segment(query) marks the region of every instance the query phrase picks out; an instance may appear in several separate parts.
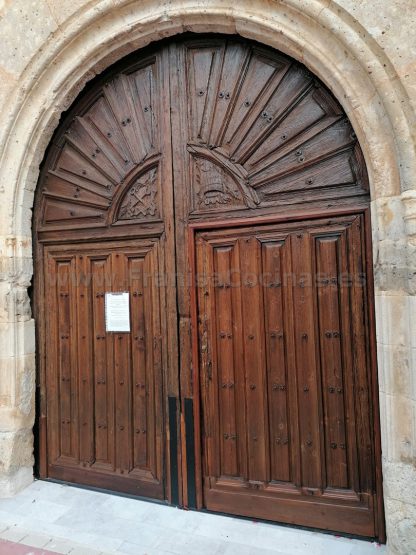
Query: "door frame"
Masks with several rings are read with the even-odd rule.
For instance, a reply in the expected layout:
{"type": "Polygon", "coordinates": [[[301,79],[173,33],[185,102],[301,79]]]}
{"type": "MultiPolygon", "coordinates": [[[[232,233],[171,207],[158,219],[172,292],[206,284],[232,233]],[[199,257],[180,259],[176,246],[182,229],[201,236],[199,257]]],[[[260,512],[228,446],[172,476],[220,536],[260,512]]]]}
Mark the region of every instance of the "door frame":
{"type": "MultiPolygon", "coordinates": [[[[183,425],[182,456],[185,461],[183,481],[184,487],[184,506],[189,506],[189,489],[193,481],[188,479],[190,474],[195,474],[195,495],[196,503],[195,508],[204,510],[203,487],[203,466],[202,462],[203,452],[202,423],[200,380],[198,324],[198,313],[196,279],[196,234],[202,231],[217,230],[269,224],[279,224],[304,220],[327,218],[350,215],[362,215],[364,220],[364,235],[366,260],[368,319],[370,343],[369,347],[371,390],[372,421],[374,438],[374,452],[376,496],[375,511],[375,525],[378,532],[377,539],[382,543],[386,543],[385,516],[384,512],[382,466],[381,455],[381,437],[376,338],[374,282],[371,227],[371,215],[370,208],[358,204],[337,209],[333,208],[324,212],[320,209],[313,210],[298,210],[286,215],[281,214],[222,220],[213,220],[202,222],[190,222],[187,227],[187,246],[189,250],[191,295],[192,365],[193,403],[193,431],[183,425]],[[185,446],[190,440],[194,446],[194,458],[195,470],[189,468],[193,461],[188,462],[189,450],[185,446]],[[189,438],[192,432],[194,437],[189,438]]],[[[182,407],[186,399],[182,398],[182,407]]]]}

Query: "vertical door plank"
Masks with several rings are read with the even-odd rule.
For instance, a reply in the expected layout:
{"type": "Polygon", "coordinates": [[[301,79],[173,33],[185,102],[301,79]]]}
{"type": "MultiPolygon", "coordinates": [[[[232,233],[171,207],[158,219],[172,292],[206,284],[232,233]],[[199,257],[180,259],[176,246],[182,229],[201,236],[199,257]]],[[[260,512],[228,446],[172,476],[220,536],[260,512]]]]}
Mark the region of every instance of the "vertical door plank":
{"type": "Polygon", "coordinates": [[[341,348],[342,342],[341,336],[343,332],[340,319],[340,294],[339,289],[340,269],[338,265],[339,249],[339,235],[315,237],[316,274],[317,278],[317,302],[319,325],[319,333],[322,386],[326,465],[326,479],[328,487],[343,488],[348,488],[348,470],[347,465],[345,421],[343,364],[341,348]]]}
{"type": "Polygon", "coordinates": [[[268,458],[267,403],[266,381],[264,370],[265,364],[264,341],[263,302],[260,281],[260,244],[255,237],[239,239],[241,257],[242,303],[243,326],[244,332],[244,357],[246,380],[247,432],[248,454],[248,469],[249,479],[256,482],[268,480],[269,472],[268,466],[269,462],[268,458]]]}
{"type": "Polygon", "coordinates": [[[153,385],[148,382],[147,370],[148,336],[152,338],[152,328],[146,329],[146,325],[149,326],[144,308],[144,297],[149,294],[145,289],[143,273],[144,257],[128,256],[128,274],[130,283],[131,307],[131,334],[132,344],[131,348],[132,362],[132,372],[133,444],[133,468],[148,468],[147,436],[148,432],[147,415],[147,389],[153,385]]]}
{"type": "MultiPolygon", "coordinates": [[[[162,351],[164,405],[163,414],[168,414],[168,397],[174,397],[179,400],[178,340],[176,284],[174,276],[176,275],[175,215],[173,191],[173,185],[171,102],[171,68],[169,47],[162,49],[158,66],[157,93],[160,106],[160,124],[158,128],[161,159],[162,182],[166,184],[163,190],[162,201],[162,210],[165,227],[165,231],[160,239],[161,243],[157,281],[160,285],[159,290],[160,305],[163,309],[161,326],[163,339],[163,353],[162,351]]],[[[176,459],[176,467],[180,467],[179,461],[181,440],[178,436],[178,444],[173,446],[175,453],[171,453],[170,434],[169,426],[166,426],[166,481],[167,499],[172,501],[171,474],[170,463],[176,459]]],[[[173,477],[178,489],[178,501],[182,502],[182,479],[180,473],[173,477]]],[[[179,429],[179,410],[176,423],[179,429]]]]}
{"type": "Polygon", "coordinates": [[[88,257],[80,254],[77,258],[77,277],[78,283],[77,294],[78,324],[77,328],[78,338],[78,347],[79,389],[78,393],[79,403],[79,427],[80,461],[84,466],[94,463],[94,387],[93,360],[92,345],[93,347],[93,326],[90,295],[91,281],[90,265],[88,257]]]}
{"type": "Polygon", "coordinates": [[[114,380],[112,365],[112,357],[109,359],[109,350],[112,350],[111,337],[106,333],[105,320],[105,292],[111,290],[109,280],[111,269],[109,257],[105,255],[89,257],[89,269],[92,279],[90,294],[90,299],[92,315],[92,334],[94,358],[93,378],[94,388],[94,413],[95,435],[95,460],[97,464],[111,465],[112,470],[115,464],[114,457],[114,390],[113,386],[114,380]]]}
{"type": "Polygon", "coordinates": [[[291,439],[289,431],[288,404],[287,398],[288,394],[287,368],[285,342],[287,333],[284,324],[286,308],[284,304],[283,291],[283,278],[282,273],[287,271],[287,267],[282,269],[282,251],[284,247],[284,242],[269,241],[262,243],[262,269],[264,304],[265,334],[267,361],[266,369],[269,413],[270,459],[271,479],[279,481],[291,481],[290,470],[289,451],[291,439]]]}
{"type": "MultiPolygon", "coordinates": [[[[116,468],[123,474],[130,471],[132,467],[132,456],[130,439],[131,417],[131,364],[130,341],[130,333],[113,332],[112,335],[114,359],[115,401],[115,434],[116,456],[116,468]]],[[[125,254],[121,251],[111,254],[112,284],[112,292],[122,292],[127,290],[126,259],[125,254]]],[[[131,307],[131,299],[129,295],[129,301],[131,307]]]]}
{"type": "Polygon", "coordinates": [[[312,490],[322,488],[321,429],[319,407],[320,393],[319,389],[317,364],[315,348],[315,326],[313,280],[311,261],[310,238],[308,233],[302,232],[290,235],[294,280],[293,288],[294,310],[294,330],[297,368],[299,412],[300,447],[302,478],[302,485],[312,490]]]}
{"type": "Polygon", "coordinates": [[[349,256],[348,252],[349,248],[347,231],[344,229],[339,239],[339,249],[338,260],[339,270],[341,278],[339,284],[339,299],[341,310],[340,314],[341,328],[342,353],[345,409],[346,433],[346,446],[348,470],[348,486],[351,490],[356,492],[360,491],[359,468],[357,454],[355,402],[354,385],[355,380],[354,376],[353,355],[352,316],[351,312],[352,308],[351,298],[352,276],[350,271],[349,256]]]}
{"type": "Polygon", "coordinates": [[[249,463],[247,433],[246,379],[244,343],[243,300],[244,290],[242,283],[241,261],[244,254],[242,247],[241,241],[236,241],[233,251],[232,264],[231,285],[233,309],[233,331],[235,375],[236,403],[236,419],[238,458],[238,476],[246,481],[249,479],[249,463]]]}
{"type": "Polygon", "coordinates": [[[155,381],[156,379],[155,370],[154,345],[158,343],[158,333],[157,324],[158,320],[157,315],[154,314],[158,309],[153,293],[153,281],[150,277],[154,272],[155,261],[152,252],[146,253],[143,264],[145,284],[144,284],[143,313],[146,327],[145,334],[145,343],[146,357],[144,370],[145,372],[145,380],[144,399],[146,415],[146,426],[144,429],[146,444],[147,458],[147,466],[155,477],[156,474],[156,413],[155,381]]]}
{"type": "Polygon", "coordinates": [[[162,397],[163,387],[162,340],[160,289],[158,282],[159,256],[159,245],[156,244],[146,257],[144,266],[145,276],[148,276],[148,287],[150,291],[151,299],[150,307],[152,312],[147,315],[151,323],[152,335],[149,342],[149,346],[152,350],[152,368],[149,372],[152,388],[152,395],[148,395],[148,411],[151,416],[151,423],[152,437],[148,439],[151,447],[150,468],[153,472],[153,476],[159,481],[163,480],[163,452],[164,448],[163,441],[163,401],[162,397]]]}
{"type": "Polygon", "coordinates": [[[218,455],[220,448],[218,389],[218,335],[216,321],[215,303],[216,293],[214,279],[213,249],[203,239],[199,237],[196,248],[196,262],[197,266],[196,283],[198,290],[200,367],[200,382],[203,399],[202,410],[204,421],[204,437],[205,453],[204,464],[205,476],[220,476],[220,461],[218,455]]]}
{"type": "Polygon", "coordinates": [[[66,261],[59,261],[57,270],[58,308],[58,342],[59,364],[59,388],[60,410],[60,452],[63,457],[75,458],[74,437],[74,426],[76,426],[76,417],[74,413],[73,400],[74,393],[77,386],[76,380],[77,362],[74,358],[74,346],[76,349],[76,340],[72,331],[76,329],[76,322],[74,316],[74,302],[72,280],[76,275],[75,262],[75,256],[66,261]]]}
{"type": "Polygon", "coordinates": [[[221,474],[227,476],[236,476],[238,468],[237,461],[237,440],[236,419],[234,361],[233,334],[233,311],[231,281],[232,259],[233,246],[228,245],[223,247],[215,247],[214,252],[214,268],[216,284],[215,290],[216,322],[217,336],[218,382],[221,452],[220,456],[221,464],[221,474]]]}

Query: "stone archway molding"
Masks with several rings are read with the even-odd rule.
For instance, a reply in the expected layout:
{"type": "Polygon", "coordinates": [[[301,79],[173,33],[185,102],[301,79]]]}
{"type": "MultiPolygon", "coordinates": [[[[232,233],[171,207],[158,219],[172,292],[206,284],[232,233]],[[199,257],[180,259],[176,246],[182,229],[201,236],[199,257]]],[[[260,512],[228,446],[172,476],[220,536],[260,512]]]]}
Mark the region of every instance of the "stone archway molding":
{"type": "MultiPolygon", "coordinates": [[[[380,355],[382,359],[384,345],[390,345],[395,323],[383,317],[391,308],[385,297],[394,294],[407,298],[416,291],[416,285],[408,276],[409,258],[416,248],[416,193],[412,179],[416,172],[416,158],[411,133],[416,117],[400,76],[382,48],[344,7],[342,0],[241,0],[237,3],[230,0],[141,0],[92,0],[76,11],[41,44],[26,66],[1,116],[0,154],[0,244],[2,260],[0,283],[3,302],[0,308],[0,430],[4,459],[0,467],[0,495],[11,495],[32,480],[32,428],[34,417],[35,333],[27,291],[32,275],[31,214],[39,167],[62,112],[69,107],[88,80],[125,55],[159,39],[187,31],[238,34],[276,48],[302,62],[328,86],[339,100],[353,125],[362,146],[370,178],[373,212],[373,234],[380,355]],[[405,276],[391,273],[392,255],[405,276]]],[[[394,446],[392,436],[399,434],[403,422],[398,415],[388,409],[381,389],[382,423],[385,476],[392,476],[394,463],[406,464],[405,447],[394,446]]],[[[395,502],[393,478],[386,478],[386,503],[395,502]]],[[[410,340],[410,329],[402,329],[403,344],[410,340]]],[[[393,516],[388,529],[393,534],[393,516]]]]}

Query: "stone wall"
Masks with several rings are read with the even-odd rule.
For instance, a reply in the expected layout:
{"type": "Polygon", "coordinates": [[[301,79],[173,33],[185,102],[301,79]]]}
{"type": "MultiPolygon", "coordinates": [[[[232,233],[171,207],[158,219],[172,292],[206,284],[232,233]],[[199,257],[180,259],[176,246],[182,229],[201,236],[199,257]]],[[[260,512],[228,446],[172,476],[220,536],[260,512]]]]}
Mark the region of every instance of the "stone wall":
{"type": "Polygon", "coordinates": [[[120,57],[157,39],[190,30],[234,33],[266,43],[302,61],[329,86],[344,107],[354,127],[364,151],[371,181],[378,356],[380,388],[384,486],[388,542],[391,553],[416,553],[416,176],[415,127],[416,87],[416,6],[412,0],[181,0],[0,0],[0,271],[0,496],[10,496],[32,481],[35,372],[35,328],[27,292],[32,276],[31,213],[40,163],[61,114],[71,103],[89,79],[120,57]]]}

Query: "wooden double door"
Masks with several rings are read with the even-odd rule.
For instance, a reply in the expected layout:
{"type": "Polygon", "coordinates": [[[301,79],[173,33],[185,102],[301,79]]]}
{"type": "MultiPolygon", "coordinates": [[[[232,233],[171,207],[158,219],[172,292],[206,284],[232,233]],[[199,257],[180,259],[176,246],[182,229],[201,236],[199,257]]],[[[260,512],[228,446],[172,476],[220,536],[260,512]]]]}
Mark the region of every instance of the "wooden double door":
{"type": "Polygon", "coordinates": [[[39,354],[39,476],[165,500],[174,504],[333,530],[383,539],[383,527],[373,313],[367,176],[360,147],[346,116],[329,91],[300,64],[272,50],[237,38],[189,36],[135,53],[95,80],[74,104],[58,128],[43,165],[35,208],[36,275],[35,293],[39,354]],[[129,328],[111,332],[105,317],[107,294],[127,293],[129,328]]]}

